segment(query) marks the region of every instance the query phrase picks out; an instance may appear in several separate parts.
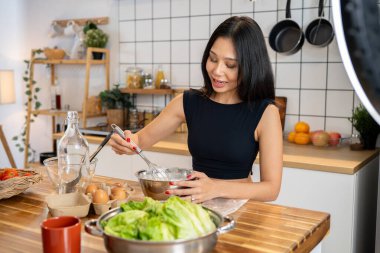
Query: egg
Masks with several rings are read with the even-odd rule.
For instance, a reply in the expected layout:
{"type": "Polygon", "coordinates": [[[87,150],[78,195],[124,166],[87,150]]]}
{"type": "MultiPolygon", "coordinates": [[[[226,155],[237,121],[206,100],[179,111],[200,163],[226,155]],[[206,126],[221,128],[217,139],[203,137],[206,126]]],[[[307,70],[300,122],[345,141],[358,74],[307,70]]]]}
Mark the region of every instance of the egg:
{"type": "Polygon", "coordinates": [[[115,194],[113,193],[117,192],[121,190],[124,191],[123,187],[119,186],[115,186],[117,187],[113,187],[111,190],[111,194],[115,194]]]}
{"type": "Polygon", "coordinates": [[[104,204],[106,204],[109,200],[109,199],[108,195],[106,191],[102,189],[98,189],[94,192],[93,197],[93,203],[104,204]]]}
{"type": "Polygon", "coordinates": [[[93,184],[89,184],[86,188],[86,189],[85,193],[87,194],[89,193],[93,195],[98,188],[97,185],[93,184]]]}
{"type": "Polygon", "coordinates": [[[122,187],[122,184],[120,183],[114,183],[114,186],[117,187],[122,187]]]}
{"type": "Polygon", "coordinates": [[[127,194],[123,188],[119,187],[114,187],[111,191],[111,199],[113,200],[117,199],[115,200],[122,200],[127,198],[127,194]]]}

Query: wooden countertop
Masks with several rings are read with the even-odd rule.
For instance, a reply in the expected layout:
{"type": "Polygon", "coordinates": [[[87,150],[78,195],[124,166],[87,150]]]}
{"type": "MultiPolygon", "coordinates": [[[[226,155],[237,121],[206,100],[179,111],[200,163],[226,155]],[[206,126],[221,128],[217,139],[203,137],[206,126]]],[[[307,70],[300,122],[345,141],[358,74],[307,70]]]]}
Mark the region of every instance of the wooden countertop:
{"type": "MultiPolygon", "coordinates": [[[[345,174],[354,174],[375,157],[379,155],[379,150],[351,151],[348,146],[334,147],[317,147],[310,145],[300,145],[294,144],[284,141],[283,167],[288,167],[329,172],[345,174]]],[[[176,133],[157,143],[151,148],[146,150],[157,152],[161,152],[182,155],[190,155],[187,144],[187,133],[176,133]]],[[[90,143],[100,144],[103,139],[102,137],[94,136],[85,136],[90,143]]],[[[62,134],[55,134],[53,138],[60,138],[62,134]]],[[[255,162],[257,164],[259,160],[259,155],[255,162]]]]}
{"type": "MultiPolygon", "coordinates": [[[[322,240],[329,230],[330,226],[330,215],[326,213],[257,202],[249,201],[232,215],[237,222],[235,229],[218,237],[218,242],[213,252],[217,253],[232,252],[264,252],[268,253],[293,252],[309,252],[322,240]]],[[[40,225],[42,221],[50,216],[44,200],[46,196],[53,193],[53,189],[45,175],[43,181],[33,186],[23,193],[8,199],[0,200],[0,211],[2,215],[0,223],[1,252],[23,252],[27,253],[42,252],[40,225]]],[[[89,235],[82,229],[82,252],[93,253],[106,252],[102,238],[89,235]]],[[[129,185],[135,188],[135,194],[131,195],[131,199],[142,199],[141,191],[137,182],[128,181],[129,185]]],[[[125,182],[124,180],[97,176],[94,181],[112,184],[116,182],[125,182]]],[[[82,218],[82,222],[97,216],[90,214],[87,218],[82,218]]]]}

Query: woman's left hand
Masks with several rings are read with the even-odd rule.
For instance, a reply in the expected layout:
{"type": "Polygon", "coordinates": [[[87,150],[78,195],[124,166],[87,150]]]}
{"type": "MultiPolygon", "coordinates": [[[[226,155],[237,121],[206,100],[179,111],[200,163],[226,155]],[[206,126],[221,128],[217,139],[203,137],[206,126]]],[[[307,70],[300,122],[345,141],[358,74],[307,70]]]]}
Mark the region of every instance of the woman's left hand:
{"type": "Polygon", "coordinates": [[[195,171],[189,176],[187,181],[181,181],[171,182],[169,184],[184,187],[189,187],[184,189],[172,189],[167,191],[166,193],[175,195],[184,196],[189,196],[193,203],[199,203],[218,197],[217,182],[208,177],[205,173],[195,171]]]}

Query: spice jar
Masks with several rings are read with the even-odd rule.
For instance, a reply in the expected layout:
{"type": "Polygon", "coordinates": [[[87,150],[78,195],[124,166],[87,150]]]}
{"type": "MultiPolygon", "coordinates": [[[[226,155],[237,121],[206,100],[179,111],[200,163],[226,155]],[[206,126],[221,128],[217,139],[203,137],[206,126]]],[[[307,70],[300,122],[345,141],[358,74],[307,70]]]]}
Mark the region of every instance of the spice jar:
{"type": "Polygon", "coordinates": [[[127,80],[126,78],[127,87],[131,89],[138,89],[142,88],[142,74],[143,72],[141,68],[135,67],[129,67],[126,71],[127,80]]]}

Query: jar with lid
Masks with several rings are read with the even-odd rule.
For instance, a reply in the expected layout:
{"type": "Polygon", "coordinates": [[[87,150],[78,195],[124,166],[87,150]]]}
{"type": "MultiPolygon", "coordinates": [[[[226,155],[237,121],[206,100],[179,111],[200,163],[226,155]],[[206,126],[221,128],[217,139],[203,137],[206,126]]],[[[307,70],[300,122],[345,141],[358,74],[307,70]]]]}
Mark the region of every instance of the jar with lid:
{"type": "Polygon", "coordinates": [[[152,89],[154,88],[153,85],[152,77],[150,73],[143,73],[142,76],[142,88],[145,89],[152,89]]]}
{"type": "Polygon", "coordinates": [[[143,72],[141,68],[135,67],[128,67],[126,71],[126,77],[127,75],[126,81],[127,87],[131,89],[138,89],[142,88],[142,74],[143,72]]]}
{"type": "Polygon", "coordinates": [[[138,112],[136,108],[130,108],[129,111],[129,129],[134,130],[132,129],[137,129],[138,127],[138,112]]]}

